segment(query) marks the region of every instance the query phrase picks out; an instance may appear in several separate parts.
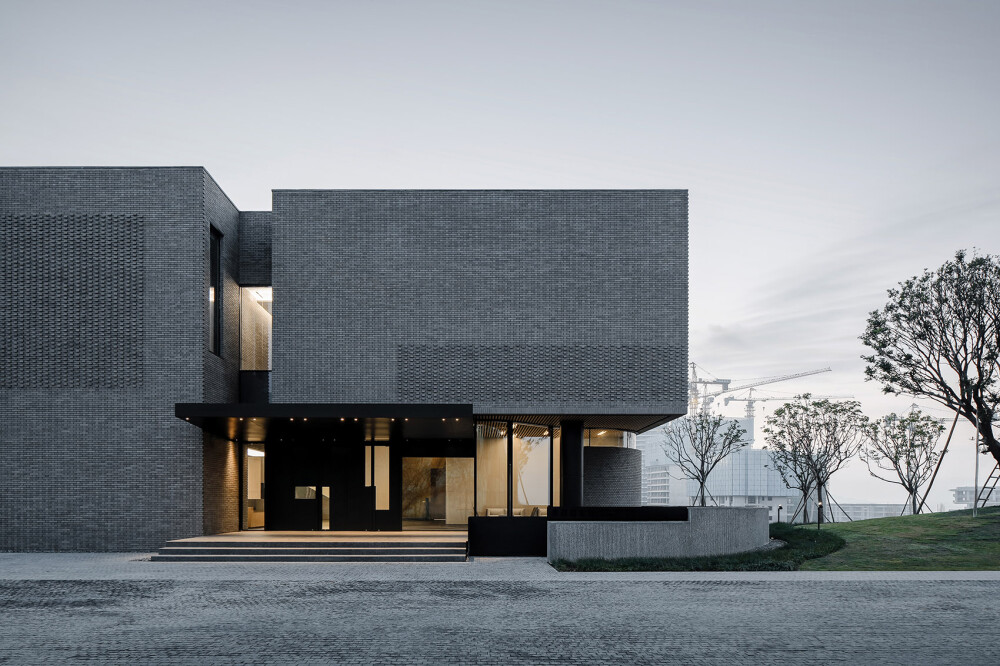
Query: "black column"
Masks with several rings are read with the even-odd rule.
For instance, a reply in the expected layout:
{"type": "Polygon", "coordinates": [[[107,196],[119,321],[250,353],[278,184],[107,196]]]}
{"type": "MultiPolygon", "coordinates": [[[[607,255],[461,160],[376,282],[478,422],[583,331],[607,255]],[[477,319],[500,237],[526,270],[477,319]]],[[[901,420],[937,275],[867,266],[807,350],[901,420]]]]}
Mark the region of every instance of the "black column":
{"type": "Polygon", "coordinates": [[[513,448],[513,424],[509,420],[506,425],[507,437],[507,452],[506,456],[507,466],[507,516],[512,518],[513,514],[513,448]]]}
{"type": "Polygon", "coordinates": [[[583,435],[584,425],[582,421],[561,421],[561,436],[560,440],[562,471],[562,496],[561,507],[579,507],[583,505],[583,472],[584,466],[583,435]]]}

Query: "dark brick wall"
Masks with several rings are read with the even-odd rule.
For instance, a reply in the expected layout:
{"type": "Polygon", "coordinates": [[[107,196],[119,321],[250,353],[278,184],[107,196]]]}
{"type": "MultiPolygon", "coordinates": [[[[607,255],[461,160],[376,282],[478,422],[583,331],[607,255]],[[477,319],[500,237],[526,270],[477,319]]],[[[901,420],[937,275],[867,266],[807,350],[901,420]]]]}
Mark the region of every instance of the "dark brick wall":
{"type": "Polygon", "coordinates": [[[639,449],[608,447],[584,447],[584,506],[641,506],[641,495],[642,457],[639,449]]]}
{"type": "Polygon", "coordinates": [[[271,212],[251,211],[253,212],[241,212],[239,221],[240,231],[240,284],[248,286],[266,286],[271,285],[272,248],[271,243],[271,212]]]}
{"type": "MultiPolygon", "coordinates": [[[[0,228],[7,234],[33,224],[35,235],[0,244],[4,321],[26,316],[40,326],[30,358],[17,359],[19,379],[0,388],[3,417],[0,421],[0,550],[132,550],[157,548],[166,539],[202,533],[202,432],[174,418],[173,403],[202,401],[204,388],[206,224],[204,170],[200,168],[1,168],[0,173],[0,228]],[[142,305],[135,317],[136,302],[121,303],[108,283],[132,289],[128,297],[142,305]],[[101,240],[125,233],[124,247],[114,247],[101,240]],[[108,314],[112,320],[96,326],[93,311],[108,314]],[[85,338],[108,334],[115,345],[85,338]],[[46,324],[59,330],[46,334],[46,324]],[[138,353],[132,339],[141,339],[138,353]]],[[[0,331],[3,349],[25,348],[24,327],[5,326],[0,331]]]]}
{"type": "Polygon", "coordinates": [[[205,436],[203,460],[204,475],[203,482],[203,534],[215,534],[239,530],[239,502],[241,483],[239,460],[238,459],[240,446],[233,442],[212,437],[205,436]]]}
{"type": "Polygon", "coordinates": [[[687,192],[680,191],[287,191],[275,191],[272,219],[273,283],[275,288],[272,402],[473,402],[477,414],[682,414],[686,409],[687,293],[687,192]]]}
{"type": "MultiPolygon", "coordinates": [[[[230,403],[238,401],[240,346],[240,291],[238,278],[240,265],[239,212],[208,174],[203,171],[205,229],[204,256],[206,293],[209,285],[210,247],[210,226],[223,233],[222,244],[223,293],[221,349],[218,355],[209,350],[207,335],[203,354],[205,371],[204,376],[204,401],[212,403],[230,403]]],[[[206,298],[204,315],[208,319],[208,302],[206,298]]]]}
{"type": "MultiPolygon", "coordinates": [[[[687,196],[685,191],[320,191],[275,192],[275,213],[239,213],[202,168],[0,168],[0,314],[8,324],[0,332],[0,349],[8,359],[0,383],[0,471],[0,550],[146,550],[168,539],[236,528],[238,520],[238,444],[215,441],[172,416],[176,402],[229,402],[237,400],[240,316],[238,284],[275,284],[274,402],[474,402],[477,413],[560,414],[680,414],[686,409],[687,283],[687,196]],[[224,235],[223,336],[221,356],[207,352],[209,227],[214,224],[224,235]]],[[[593,487],[625,487],[595,480],[593,487]]]]}

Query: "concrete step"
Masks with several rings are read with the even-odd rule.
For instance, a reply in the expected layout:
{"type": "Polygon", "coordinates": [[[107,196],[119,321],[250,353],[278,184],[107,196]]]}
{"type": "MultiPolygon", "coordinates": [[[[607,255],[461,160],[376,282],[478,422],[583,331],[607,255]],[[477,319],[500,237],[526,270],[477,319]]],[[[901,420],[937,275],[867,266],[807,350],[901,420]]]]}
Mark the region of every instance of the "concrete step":
{"type": "Polygon", "coordinates": [[[377,563],[404,562],[466,562],[466,554],[456,555],[380,554],[365,555],[281,554],[253,554],[181,555],[161,554],[157,553],[152,556],[152,561],[159,562],[300,562],[370,562],[377,563]]]}
{"type": "Polygon", "coordinates": [[[204,546],[166,546],[158,550],[159,555],[459,555],[464,556],[466,552],[465,545],[442,547],[402,547],[396,548],[376,547],[370,548],[357,546],[324,548],[316,547],[308,547],[304,548],[287,545],[265,548],[261,547],[204,546]]]}
{"type": "Polygon", "coordinates": [[[214,547],[237,548],[271,548],[278,547],[301,548],[371,548],[426,547],[430,548],[445,547],[465,548],[467,542],[463,541],[406,540],[386,541],[346,540],[342,541],[320,540],[313,541],[297,540],[239,541],[234,540],[190,539],[168,541],[164,547],[214,547]]]}
{"type": "Polygon", "coordinates": [[[152,561],[195,562],[461,562],[466,560],[467,541],[426,538],[381,540],[347,539],[302,539],[286,538],[242,540],[209,537],[205,538],[175,540],[168,542],[152,557],[152,561]]]}

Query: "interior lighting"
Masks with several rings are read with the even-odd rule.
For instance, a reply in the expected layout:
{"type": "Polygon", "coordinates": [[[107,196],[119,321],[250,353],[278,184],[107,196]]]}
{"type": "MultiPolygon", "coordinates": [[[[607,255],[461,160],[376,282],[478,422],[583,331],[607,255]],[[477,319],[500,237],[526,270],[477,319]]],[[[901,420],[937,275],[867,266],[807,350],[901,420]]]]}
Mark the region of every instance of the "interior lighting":
{"type": "Polygon", "coordinates": [[[273,301],[273,287],[261,287],[249,289],[255,300],[259,301],[268,302],[273,301]]]}
{"type": "Polygon", "coordinates": [[[603,430],[599,432],[598,431],[597,436],[601,436],[606,434],[608,432],[605,430],[603,430]]]}
{"type": "Polygon", "coordinates": [[[247,455],[251,457],[264,457],[265,453],[259,450],[251,448],[247,448],[247,455]]]}

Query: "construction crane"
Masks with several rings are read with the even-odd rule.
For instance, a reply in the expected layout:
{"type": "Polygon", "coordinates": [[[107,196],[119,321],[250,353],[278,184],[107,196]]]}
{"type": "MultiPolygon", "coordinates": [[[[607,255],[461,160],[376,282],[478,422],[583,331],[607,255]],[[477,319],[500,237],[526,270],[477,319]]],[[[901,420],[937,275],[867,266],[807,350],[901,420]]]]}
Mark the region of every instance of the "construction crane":
{"type": "MultiPolygon", "coordinates": [[[[746,402],[745,418],[754,418],[755,414],[755,403],[773,400],[788,400],[788,396],[754,396],[754,388],[749,388],[747,397],[726,396],[723,401],[726,406],[731,402],[746,402]]],[[[830,399],[853,399],[854,395],[813,395],[812,398],[817,400],[830,399]]]]}
{"type": "Polygon", "coordinates": [[[709,411],[715,398],[724,394],[760,386],[831,371],[830,367],[786,375],[768,377],[764,377],[736,387],[729,387],[733,380],[727,379],[700,379],[697,374],[697,363],[690,362],[691,375],[689,381],[689,411],[696,411],[700,409],[703,413],[709,411]],[[710,391],[708,386],[721,386],[720,390],[710,391]],[[705,392],[701,391],[700,386],[705,386],[705,392]]]}

